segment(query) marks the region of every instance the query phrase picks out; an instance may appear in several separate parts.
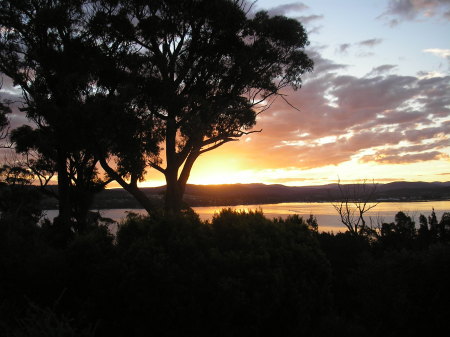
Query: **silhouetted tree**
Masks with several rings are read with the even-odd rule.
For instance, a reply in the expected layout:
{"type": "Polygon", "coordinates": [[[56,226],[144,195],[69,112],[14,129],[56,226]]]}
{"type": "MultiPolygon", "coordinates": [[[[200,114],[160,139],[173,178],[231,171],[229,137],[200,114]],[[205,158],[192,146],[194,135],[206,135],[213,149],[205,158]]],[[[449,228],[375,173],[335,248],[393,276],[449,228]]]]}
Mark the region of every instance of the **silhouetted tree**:
{"type": "Polygon", "coordinates": [[[419,219],[419,228],[417,231],[417,237],[420,244],[424,247],[428,247],[431,242],[431,235],[430,231],[428,227],[428,221],[426,217],[422,214],[420,214],[419,219]]]}
{"type": "Polygon", "coordinates": [[[26,167],[19,165],[12,166],[5,164],[0,167],[0,220],[13,224],[17,222],[30,220],[32,223],[36,223],[42,214],[39,203],[39,194],[37,190],[30,187],[34,179],[34,175],[26,167]]]}
{"type": "MultiPolygon", "coordinates": [[[[0,100],[0,148],[6,148],[10,147],[10,144],[6,143],[5,142],[8,136],[8,130],[9,122],[7,116],[7,114],[11,113],[11,110],[8,105],[8,102],[3,102],[5,101],[0,100]]],[[[0,90],[2,87],[2,83],[0,83],[0,90]]]]}
{"type": "Polygon", "coordinates": [[[395,223],[383,223],[381,227],[380,240],[382,244],[389,248],[395,248],[399,249],[404,248],[411,248],[414,240],[416,239],[416,235],[415,222],[411,218],[411,217],[400,211],[395,216],[395,223]]]}
{"type": "Polygon", "coordinates": [[[56,172],[58,181],[59,220],[67,225],[75,214],[78,224],[82,226],[93,194],[104,186],[105,182],[100,180],[96,168],[98,160],[90,146],[95,107],[90,97],[97,94],[95,71],[98,64],[98,51],[93,45],[86,31],[86,21],[89,12],[88,1],[82,0],[69,1],[61,0],[50,1],[38,0],[9,1],[4,0],[0,12],[0,70],[12,79],[22,89],[24,102],[23,109],[34,124],[34,129],[28,126],[23,126],[13,134],[13,139],[16,143],[18,152],[28,154],[33,150],[39,156],[31,166],[37,171],[44,167],[47,172],[56,172]]]}
{"type": "MultiPolygon", "coordinates": [[[[11,139],[14,143],[16,152],[23,154],[22,163],[34,176],[39,182],[42,191],[47,194],[60,200],[60,191],[57,192],[53,189],[47,187],[51,179],[58,170],[57,151],[54,145],[56,140],[54,133],[48,133],[46,128],[41,128],[33,129],[27,125],[25,125],[11,131],[11,139]]],[[[96,165],[98,160],[86,150],[80,150],[67,153],[66,157],[68,185],[68,196],[71,215],[76,219],[75,229],[80,231],[85,229],[87,217],[93,198],[94,194],[102,190],[108,181],[104,181],[99,178],[96,165]]]]}
{"type": "MultiPolygon", "coordinates": [[[[129,51],[141,62],[140,78],[136,79],[140,84],[142,93],[139,103],[146,109],[147,121],[152,128],[152,134],[163,137],[158,141],[163,154],[148,157],[146,164],[164,174],[167,183],[165,209],[170,213],[177,213],[182,206],[182,198],[192,167],[199,156],[252,132],[258,114],[267,108],[272,100],[281,96],[280,89],[290,86],[296,89],[301,85],[301,75],[312,69],[313,63],[302,50],[308,43],[306,32],[298,21],[280,16],[270,17],[264,12],[259,12],[252,18],[247,16],[244,1],[218,0],[151,1],[125,0],[120,1],[104,1],[104,10],[100,18],[104,28],[102,36],[109,36],[104,45],[129,44],[129,51]]],[[[102,160],[102,167],[124,187],[126,183],[122,174],[115,175],[113,166],[102,160]]],[[[140,161],[139,172],[143,172],[146,167],[140,161]]],[[[125,153],[115,153],[119,161],[125,153]]]]}
{"type": "Polygon", "coordinates": [[[433,207],[431,215],[428,218],[428,223],[430,234],[432,238],[433,241],[436,241],[438,236],[438,226],[439,226],[436,214],[434,209],[433,207]]]}
{"type": "Polygon", "coordinates": [[[448,242],[450,239],[450,213],[448,212],[443,213],[443,214],[439,223],[439,227],[438,236],[440,241],[444,242],[448,242]]]}

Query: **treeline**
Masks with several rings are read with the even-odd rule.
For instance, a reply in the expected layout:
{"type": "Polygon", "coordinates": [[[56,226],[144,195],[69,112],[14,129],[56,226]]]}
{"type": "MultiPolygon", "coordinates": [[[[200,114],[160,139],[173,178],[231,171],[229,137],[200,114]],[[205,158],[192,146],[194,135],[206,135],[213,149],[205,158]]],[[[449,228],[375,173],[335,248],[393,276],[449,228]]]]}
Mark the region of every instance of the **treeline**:
{"type": "Polygon", "coordinates": [[[421,216],[418,227],[406,213],[398,213],[393,223],[382,224],[379,228],[368,228],[355,236],[349,232],[336,234],[319,232],[315,218],[302,219],[298,216],[269,220],[260,212],[246,213],[224,210],[209,222],[201,221],[196,214],[188,210],[172,217],[155,213],[147,218],[131,214],[122,222],[115,238],[107,231],[107,220],[92,215],[85,231],[61,230],[61,226],[39,218],[39,209],[28,206],[33,205],[34,197],[29,195],[27,207],[24,198],[15,198],[16,190],[2,204],[0,220],[0,330],[6,336],[296,336],[396,336],[400,335],[419,336],[450,332],[446,320],[449,314],[450,294],[447,289],[450,281],[450,213],[445,213],[440,220],[432,213],[429,217],[421,216]]]}

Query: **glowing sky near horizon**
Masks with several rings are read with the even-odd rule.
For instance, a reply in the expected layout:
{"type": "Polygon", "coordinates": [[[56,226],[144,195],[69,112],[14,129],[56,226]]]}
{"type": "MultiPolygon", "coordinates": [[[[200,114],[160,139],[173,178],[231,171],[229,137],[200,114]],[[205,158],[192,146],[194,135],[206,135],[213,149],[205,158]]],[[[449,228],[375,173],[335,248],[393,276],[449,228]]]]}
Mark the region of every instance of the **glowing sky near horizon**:
{"type": "MultiPolygon", "coordinates": [[[[196,184],[247,183],[279,183],[289,185],[333,184],[339,178],[344,182],[365,179],[381,182],[398,181],[450,181],[450,0],[366,0],[362,1],[308,0],[303,1],[259,0],[252,10],[263,9],[274,15],[280,14],[298,19],[308,30],[310,43],[306,51],[315,62],[315,71],[304,77],[303,87],[296,92],[286,91],[289,102],[301,111],[296,110],[281,100],[277,100],[268,111],[259,116],[256,128],[263,132],[242,137],[240,141],[226,144],[220,148],[202,155],[195,164],[189,182],[196,184]]],[[[164,177],[159,173],[150,169],[142,186],[164,185],[164,177]]]]}

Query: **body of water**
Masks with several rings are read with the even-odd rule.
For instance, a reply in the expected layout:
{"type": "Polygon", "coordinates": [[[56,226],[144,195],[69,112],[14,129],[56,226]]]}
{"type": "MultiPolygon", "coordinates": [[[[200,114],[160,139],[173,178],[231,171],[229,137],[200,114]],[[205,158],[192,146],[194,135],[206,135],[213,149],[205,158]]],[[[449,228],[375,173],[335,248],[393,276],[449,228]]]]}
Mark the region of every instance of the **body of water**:
{"type": "MultiPolygon", "coordinates": [[[[220,212],[221,209],[228,208],[245,211],[261,209],[267,218],[271,218],[280,217],[284,218],[290,215],[297,214],[305,218],[312,214],[316,217],[318,222],[320,231],[344,232],[346,228],[340,221],[339,215],[331,203],[287,203],[252,205],[224,206],[193,207],[202,220],[211,220],[214,214],[220,212]]],[[[410,216],[418,223],[419,215],[422,214],[429,216],[434,208],[439,221],[444,212],[450,212],[450,201],[427,201],[425,202],[384,202],[380,203],[366,214],[366,223],[371,223],[375,224],[385,222],[393,222],[396,213],[402,211],[410,216]]],[[[141,209],[106,209],[100,211],[101,215],[112,219],[119,222],[124,218],[129,211],[140,214],[146,214],[145,210],[141,209]]],[[[53,219],[58,213],[58,210],[47,210],[46,215],[49,219],[53,219]]]]}

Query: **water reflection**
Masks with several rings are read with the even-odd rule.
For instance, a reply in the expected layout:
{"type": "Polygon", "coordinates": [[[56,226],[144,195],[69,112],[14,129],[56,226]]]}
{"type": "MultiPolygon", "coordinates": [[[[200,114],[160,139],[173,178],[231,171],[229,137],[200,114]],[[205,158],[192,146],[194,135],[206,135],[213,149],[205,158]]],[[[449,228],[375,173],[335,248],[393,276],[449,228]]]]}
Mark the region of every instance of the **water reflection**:
{"type": "MultiPolygon", "coordinates": [[[[293,214],[297,214],[305,218],[312,214],[317,218],[320,231],[330,231],[337,232],[346,230],[345,226],[341,224],[338,214],[331,203],[281,203],[277,204],[251,205],[225,206],[199,207],[193,207],[202,220],[211,220],[214,214],[219,212],[224,208],[230,208],[244,211],[261,209],[268,218],[280,217],[284,218],[293,214]]],[[[434,207],[438,219],[446,212],[450,211],[450,201],[428,201],[426,202],[389,202],[379,203],[377,206],[367,213],[367,223],[393,222],[396,213],[402,211],[406,213],[410,216],[417,222],[420,214],[429,215],[434,207]]],[[[140,214],[146,214],[145,210],[141,209],[105,209],[107,210],[99,210],[103,217],[108,217],[118,222],[126,216],[126,212],[131,211],[140,214]]],[[[57,214],[57,210],[48,210],[46,212],[48,219],[53,219],[57,214]]]]}

